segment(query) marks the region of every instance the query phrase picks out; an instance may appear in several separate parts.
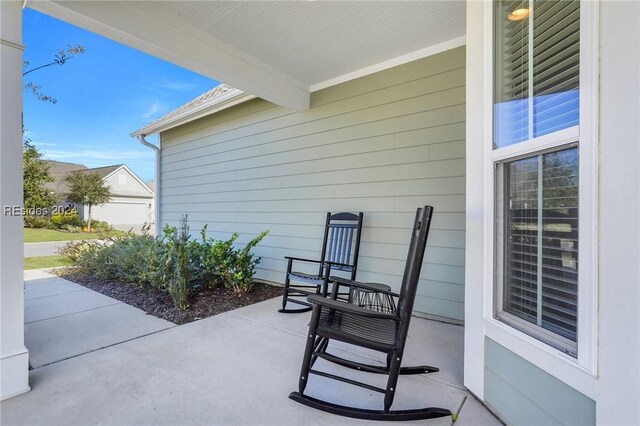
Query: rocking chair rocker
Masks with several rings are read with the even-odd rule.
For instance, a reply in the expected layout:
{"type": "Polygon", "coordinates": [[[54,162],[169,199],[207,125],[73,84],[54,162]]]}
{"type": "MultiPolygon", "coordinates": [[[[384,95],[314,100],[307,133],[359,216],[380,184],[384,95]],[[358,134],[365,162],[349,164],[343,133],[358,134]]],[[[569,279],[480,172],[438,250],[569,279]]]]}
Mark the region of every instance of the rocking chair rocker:
{"type": "Polygon", "coordinates": [[[312,310],[312,305],[305,298],[309,295],[321,295],[326,298],[328,291],[328,280],[332,269],[349,273],[351,280],[355,279],[356,275],[360,242],[362,227],[363,213],[356,214],[343,212],[332,214],[327,212],[323,243],[320,259],[308,259],[296,257],[284,256],[288,261],[282,303],[282,308],[277,312],[286,313],[298,313],[312,310]],[[319,267],[317,274],[301,272],[294,269],[294,261],[298,267],[299,263],[315,264],[319,267]],[[298,309],[287,309],[287,302],[305,306],[298,309]]]}
{"type": "Polygon", "coordinates": [[[386,285],[365,283],[334,277],[329,278],[334,283],[333,294],[337,294],[339,285],[350,287],[350,300],[346,302],[311,294],[307,299],[314,305],[299,380],[299,391],[290,393],[289,398],[307,406],[343,416],[371,420],[418,420],[452,415],[450,410],[434,407],[406,410],[391,410],[399,375],[428,373],[440,371],[437,367],[423,366],[401,368],[402,360],[433,210],[430,205],[417,210],[400,293],[391,292],[386,285]],[[384,394],[384,410],[371,410],[340,405],[307,396],[304,392],[311,374],[317,375],[351,384],[384,394]],[[327,347],[331,339],[386,353],[386,366],[362,364],[327,353],[327,347]],[[314,369],[314,365],[318,358],[364,372],[388,375],[386,388],[377,387],[341,376],[314,369]]]}

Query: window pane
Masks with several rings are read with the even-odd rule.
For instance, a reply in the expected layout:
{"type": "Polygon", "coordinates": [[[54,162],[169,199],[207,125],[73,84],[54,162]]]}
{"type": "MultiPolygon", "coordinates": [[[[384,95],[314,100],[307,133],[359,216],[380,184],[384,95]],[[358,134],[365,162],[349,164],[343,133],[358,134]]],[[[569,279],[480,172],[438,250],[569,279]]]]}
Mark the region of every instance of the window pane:
{"type": "Polygon", "coordinates": [[[578,150],[575,148],[545,155],[543,162],[543,211],[542,224],[543,228],[542,257],[542,326],[571,340],[576,342],[577,322],[578,212],[578,150]]]}
{"type": "Polygon", "coordinates": [[[528,17],[529,1],[498,1],[495,8],[495,30],[494,107],[494,147],[503,147],[529,139],[529,21],[528,17]],[[518,10],[520,14],[512,15],[518,10]]]}
{"type": "Polygon", "coordinates": [[[547,0],[533,2],[533,70],[533,138],[577,125],[579,121],[579,35],[580,12],[578,0],[547,0]]]}
{"type": "Polygon", "coordinates": [[[578,148],[564,150],[510,162],[503,165],[505,195],[504,210],[505,226],[503,310],[537,326],[575,342],[577,330],[578,230],[578,148]]]}
{"type": "Polygon", "coordinates": [[[494,43],[494,149],[507,146],[577,125],[579,121],[579,63],[580,15],[579,0],[541,0],[525,1],[501,0],[496,3],[494,21],[495,26],[494,43]]]}
{"type": "Polygon", "coordinates": [[[538,309],[538,282],[537,278],[538,248],[538,157],[534,157],[512,162],[506,168],[507,210],[505,215],[507,227],[507,246],[505,251],[506,279],[504,307],[507,311],[530,322],[536,322],[538,309]]]}

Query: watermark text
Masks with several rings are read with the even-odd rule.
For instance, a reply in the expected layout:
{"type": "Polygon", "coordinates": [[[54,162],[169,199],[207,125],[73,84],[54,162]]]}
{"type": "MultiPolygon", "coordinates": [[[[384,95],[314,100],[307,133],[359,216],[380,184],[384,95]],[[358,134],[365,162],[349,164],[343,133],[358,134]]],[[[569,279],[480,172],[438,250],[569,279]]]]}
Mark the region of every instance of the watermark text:
{"type": "Polygon", "coordinates": [[[22,206],[16,205],[11,206],[5,205],[3,208],[3,216],[38,216],[61,215],[70,214],[78,211],[74,206],[55,206],[48,208],[26,208],[22,206]]]}

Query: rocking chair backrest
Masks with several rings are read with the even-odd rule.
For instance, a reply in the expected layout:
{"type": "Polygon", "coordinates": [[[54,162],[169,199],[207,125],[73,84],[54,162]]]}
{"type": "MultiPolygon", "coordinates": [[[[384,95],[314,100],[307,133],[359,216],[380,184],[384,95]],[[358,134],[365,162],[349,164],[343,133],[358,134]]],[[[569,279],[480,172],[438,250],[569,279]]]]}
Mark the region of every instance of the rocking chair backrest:
{"type": "Polygon", "coordinates": [[[416,214],[403,277],[396,314],[400,317],[399,328],[397,335],[398,343],[403,347],[406,339],[417,290],[424,255],[433,211],[433,207],[429,206],[425,206],[422,208],[418,208],[416,214]]]}
{"type": "MultiPolygon", "coordinates": [[[[351,272],[351,279],[355,279],[357,267],[362,226],[363,213],[356,214],[344,212],[332,214],[329,212],[327,216],[324,235],[321,261],[327,261],[345,264],[350,266],[332,266],[331,270],[339,270],[351,272]]],[[[322,265],[320,272],[322,275],[322,265]]]]}

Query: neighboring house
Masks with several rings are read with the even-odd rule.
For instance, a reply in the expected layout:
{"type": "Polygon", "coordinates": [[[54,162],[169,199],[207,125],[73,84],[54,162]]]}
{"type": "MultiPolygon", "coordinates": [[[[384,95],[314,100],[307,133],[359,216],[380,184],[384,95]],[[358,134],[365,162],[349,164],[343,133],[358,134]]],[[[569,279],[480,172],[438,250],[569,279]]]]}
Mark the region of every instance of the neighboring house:
{"type": "Polygon", "coordinates": [[[65,179],[71,172],[84,171],[89,169],[85,165],[74,163],[54,161],[52,160],[43,160],[49,167],[49,173],[53,179],[53,181],[46,184],[46,188],[53,192],[56,196],[59,205],[64,205],[66,200],[65,197],[68,192],[68,185],[65,179]]]}
{"type": "MultiPolygon", "coordinates": [[[[114,165],[88,169],[85,165],[54,161],[47,161],[54,181],[46,185],[57,195],[59,201],[58,205],[67,205],[66,195],[70,189],[65,179],[69,174],[74,172],[98,174],[110,189],[112,194],[111,199],[103,205],[92,207],[92,219],[106,221],[117,229],[139,231],[145,223],[150,224],[154,222],[154,191],[125,165],[114,165]]],[[[82,218],[86,221],[85,206],[76,206],[82,218]]]]}
{"type": "MultiPolygon", "coordinates": [[[[255,250],[263,258],[257,277],[282,282],[285,254],[317,254],[324,212],[342,210],[365,212],[359,279],[399,284],[413,212],[418,205],[433,204],[435,211],[416,308],[418,314],[465,323],[464,385],[509,424],[640,424],[640,191],[640,82],[640,3],[631,1],[431,2],[245,2],[230,6],[225,2],[30,2],[28,6],[231,84],[209,92],[162,119],[133,133],[142,143],[146,135],[160,133],[157,191],[162,198],[157,222],[174,224],[186,212],[193,228],[208,224],[212,236],[226,236],[238,230],[242,242],[266,228],[272,232],[255,250]]],[[[11,332],[1,353],[11,379],[3,379],[3,397],[27,391],[27,353],[22,342],[22,278],[18,258],[2,251],[3,332],[11,332]]],[[[20,28],[3,47],[3,75],[15,77],[2,82],[3,99],[20,98],[20,28]]],[[[20,105],[3,105],[2,129],[19,142],[20,105]]],[[[20,2],[0,2],[8,22],[20,22],[20,2]]],[[[2,180],[19,176],[2,155],[2,180]]]]}
{"type": "Polygon", "coordinates": [[[150,180],[145,182],[145,183],[155,194],[156,189],[155,182],[154,180],[150,180]]]}

